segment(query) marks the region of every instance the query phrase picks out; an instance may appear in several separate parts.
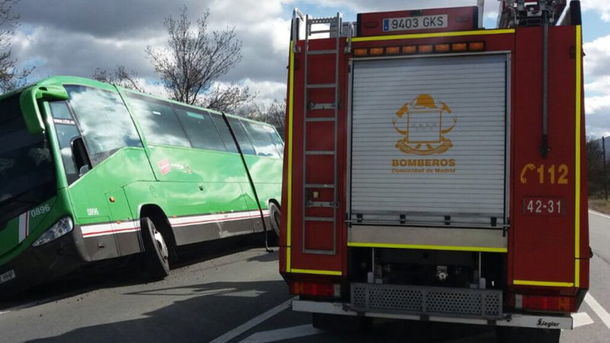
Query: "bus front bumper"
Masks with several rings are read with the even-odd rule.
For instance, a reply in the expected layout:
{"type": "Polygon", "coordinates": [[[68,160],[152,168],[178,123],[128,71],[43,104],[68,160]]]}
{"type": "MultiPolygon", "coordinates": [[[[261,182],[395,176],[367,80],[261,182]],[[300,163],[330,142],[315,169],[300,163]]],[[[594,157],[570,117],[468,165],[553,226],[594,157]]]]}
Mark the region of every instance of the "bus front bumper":
{"type": "Polygon", "coordinates": [[[317,313],[354,316],[363,316],[367,317],[424,321],[453,323],[466,324],[510,327],[517,327],[547,329],[574,329],[574,320],[572,316],[568,315],[563,316],[545,315],[537,315],[510,313],[506,314],[503,318],[492,320],[481,318],[474,318],[451,316],[425,316],[416,314],[381,312],[370,311],[364,312],[357,312],[350,308],[350,304],[344,303],[323,302],[304,300],[293,300],[292,305],[293,310],[299,312],[317,313]]]}
{"type": "Polygon", "coordinates": [[[31,246],[5,265],[0,266],[0,298],[8,296],[27,289],[35,285],[66,274],[76,269],[85,262],[74,241],[71,233],[38,247],[31,246]]]}

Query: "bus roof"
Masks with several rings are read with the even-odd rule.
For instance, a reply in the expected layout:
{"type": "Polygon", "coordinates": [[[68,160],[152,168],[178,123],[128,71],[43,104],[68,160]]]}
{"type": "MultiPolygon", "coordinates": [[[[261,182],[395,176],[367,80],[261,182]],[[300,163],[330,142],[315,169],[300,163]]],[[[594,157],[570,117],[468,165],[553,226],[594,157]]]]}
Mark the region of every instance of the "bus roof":
{"type": "MultiPolygon", "coordinates": [[[[0,95],[0,100],[34,86],[42,87],[46,85],[64,85],[69,84],[86,86],[104,89],[113,91],[118,89],[122,92],[128,92],[141,95],[191,108],[196,109],[203,110],[217,114],[222,116],[222,112],[207,108],[188,104],[180,102],[159,96],[145,93],[99,81],[92,79],[74,76],[57,75],[42,79],[36,82],[4,94],[0,95]]],[[[224,113],[229,117],[231,117],[260,124],[274,128],[274,126],[267,123],[246,118],[234,114],[224,113]]]]}

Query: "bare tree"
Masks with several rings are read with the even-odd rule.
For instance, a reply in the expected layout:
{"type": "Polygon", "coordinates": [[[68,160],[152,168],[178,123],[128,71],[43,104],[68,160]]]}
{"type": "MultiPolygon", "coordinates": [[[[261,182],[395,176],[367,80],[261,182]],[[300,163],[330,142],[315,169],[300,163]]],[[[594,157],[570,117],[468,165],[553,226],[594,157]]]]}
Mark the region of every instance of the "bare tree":
{"type": "Polygon", "coordinates": [[[115,85],[125,88],[132,89],[140,92],[144,92],[143,87],[141,83],[138,79],[138,75],[133,71],[128,71],[125,66],[121,65],[115,69],[111,71],[99,68],[96,69],[92,77],[96,80],[103,82],[109,83],[115,85]]]}
{"type": "Polygon", "coordinates": [[[165,23],[169,37],[166,47],[156,49],[149,46],[146,51],[162,81],[169,92],[175,100],[191,104],[200,104],[200,97],[210,90],[213,82],[231,70],[241,59],[241,42],[236,36],[235,28],[229,28],[219,31],[208,31],[208,25],[209,11],[205,11],[201,17],[194,24],[189,17],[188,8],[184,6],[178,16],[166,18],[165,23]]]}
{"type": "Polygon", "coordinates": [[[0,91],[5,92],[17,88],[24,85],[28,76],[30,75],[34,68],[26,68],[19,70],[17,67],[17,61],[11,57],[12,53],[11,46],[11,38],[18,25],[19,16],[13,12],[13,6],[20,0],[0,0],[0,91]]]}
{"type": "Polygon", "coordinates": [[[235,113],[242,107],[250,103],[254,99],[256,95],[251,93],[248,87],[242,87],[235,85],[231,85],[225,88],[217,86],[208,92],[199,103],[204,107],[224,112],[235,113]]]}
{"type": "Polygon", "coordinates": [[[601,139],[595,139],[587,136],[586,147],[587,161],[588,183],[589,195],[599,195],[603,191],[604,179],[608,176],[604,175],[603,152],[601,139]]]}
{"type": "Polygon", "coordinates": [[[282,103],[275,101],[273,103],[267,106],[263,106],[255,104],[251,104],[240,109],[238,114],[244,117],[255,120],[265,122],[274,126],[280,135],[284,138],[285,122],[285,110],[286,106],[285,101],[282,103]]]}

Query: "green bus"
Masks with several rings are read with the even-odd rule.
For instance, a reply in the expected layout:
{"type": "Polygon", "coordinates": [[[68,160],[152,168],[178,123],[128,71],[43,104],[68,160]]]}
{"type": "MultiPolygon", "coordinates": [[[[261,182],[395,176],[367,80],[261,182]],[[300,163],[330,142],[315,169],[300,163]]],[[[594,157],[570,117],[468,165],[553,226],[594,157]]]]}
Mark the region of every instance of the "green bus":
{"type": "Polygon", "coordinates": [[[265,223],[277,230],[281,189],[283,142],[274,128],[267,124],[151,96],[92,80],[58,75],[0,97],[0,296],[73,271],[87,263],[140,254],[136,259],[151,278],[162,279],[169,274],[169,259],[179,246],[262,231],[265,223]]]}

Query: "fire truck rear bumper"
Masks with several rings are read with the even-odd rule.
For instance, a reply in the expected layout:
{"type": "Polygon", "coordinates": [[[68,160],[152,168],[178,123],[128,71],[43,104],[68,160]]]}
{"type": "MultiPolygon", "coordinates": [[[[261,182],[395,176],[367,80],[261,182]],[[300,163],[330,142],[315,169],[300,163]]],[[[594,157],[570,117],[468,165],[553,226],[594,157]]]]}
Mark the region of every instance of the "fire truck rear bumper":
{"type": "Polygon", "coordinates": [[[292,310],[299,312],[320,313],[353,316],[363,316],[368,317],[410,320],[453,323],[466,324],[495,326],[518,327],[548,329],[566,329],[570,330],[574,329],[574,320],[572,316],[533,315],[512,313],[505,313],[502,318],[498,319],[473,318],[465,317],[425,315],[400,313],[367,311],[363,312],[355,311],[349,303],[339,303],[323,302],[303,300],[294,300],[292,303],[292,310]]]}

